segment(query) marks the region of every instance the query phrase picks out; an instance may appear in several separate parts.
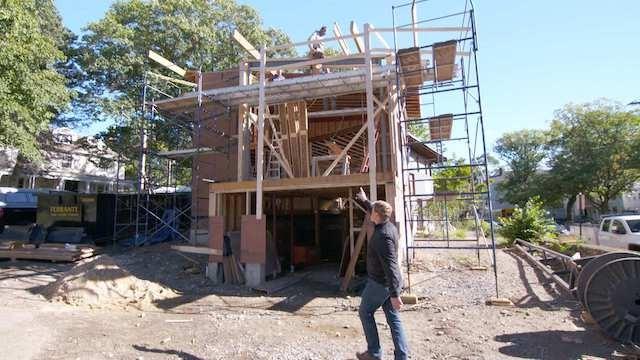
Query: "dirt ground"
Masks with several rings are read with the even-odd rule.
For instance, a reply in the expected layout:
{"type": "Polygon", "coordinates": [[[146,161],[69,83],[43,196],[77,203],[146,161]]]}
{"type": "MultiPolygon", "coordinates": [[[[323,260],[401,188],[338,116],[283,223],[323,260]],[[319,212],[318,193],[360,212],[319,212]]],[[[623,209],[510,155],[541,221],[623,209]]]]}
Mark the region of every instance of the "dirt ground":
{"type": "MultiPolygon", "coordinates": [[[[189,255],[193,260],[185,259],[165,244],[112,255],[123,268],[138,278],[155,282],[176,292],[180,296],[156,302],[154,307],[141,310],[131,307],[99,309],[49,301],[41,295],[43,287],[63,275],[73,265],[30,261],[0,262],[0,305],[3,314],[0,323],[0,357],[8,359],[354,359],[354,353],[366,348],[357,313],[359,296],[343,296],[338,293],[333,263],[317,267],[300,283],[273,295],[268,296],[236,286],[215,286],[203,276],[205,257],[189,255]]],[[[609,358],[617,344],[602,335],[595,326],[585,325],[580,319],[580,306],[568,295],[558,293],[553,285],[521,258],[508,251],[498,251],[500,295],[512,299],[516,307],[485,306],[485,300],[495,294],[492,271],[470,270],[469,265],[476,265],[474,252],[420,252],[412,273],[412,289],[421,299],[418,305],[405,306],[402,312],[413,359],[586,359],[609,358]]],[[[377,316],[386,358],[392,358],[392,342],[382,314],[377,316]]],[[[481,253],[482,263],[488,264],[489,253],[481,253]]]]}

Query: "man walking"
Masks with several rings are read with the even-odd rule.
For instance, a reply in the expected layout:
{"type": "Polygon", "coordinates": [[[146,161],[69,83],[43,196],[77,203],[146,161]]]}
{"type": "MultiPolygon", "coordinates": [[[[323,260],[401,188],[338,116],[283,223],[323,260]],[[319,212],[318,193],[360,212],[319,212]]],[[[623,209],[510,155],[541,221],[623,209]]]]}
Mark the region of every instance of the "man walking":
{"type": "Polygon", "coordinates": [[[361,187],[359,192],[356,196],[356,200],[369,212],[371,221],[375,224],[375,230],[368,242],[366,267],[368,276],[368,281],[362,294],[359,313],[367,343],[367,351],[355,354],[359,360],[370,360],[381,359],[381,350],[377,327],[374,316],[376,310],[382,307],[390,329],[395,349],[394,356],[396,360],[407,359],[408,353],[408,346],[400,317],[399,310],[403,304],[399,296],[402,289],[402,278],[398,263],[397,251],[398,247],[398,233],[396,228],[390,221],[392,208],[389,203],[382,201],[370,202],[361,187]]]}

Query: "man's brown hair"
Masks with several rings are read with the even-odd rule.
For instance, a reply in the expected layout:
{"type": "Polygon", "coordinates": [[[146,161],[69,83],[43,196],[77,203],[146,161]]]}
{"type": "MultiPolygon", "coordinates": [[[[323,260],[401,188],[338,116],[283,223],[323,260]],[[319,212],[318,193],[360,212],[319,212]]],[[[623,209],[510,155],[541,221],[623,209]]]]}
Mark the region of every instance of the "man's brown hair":
{"type": "Polygon", "coordinates": [[[372,209],[382,217],[383,221],[389,220],[391,216],[393,210],[390,204],[384,201],[379,200],[374,202],[373,201],[372,209]]]}

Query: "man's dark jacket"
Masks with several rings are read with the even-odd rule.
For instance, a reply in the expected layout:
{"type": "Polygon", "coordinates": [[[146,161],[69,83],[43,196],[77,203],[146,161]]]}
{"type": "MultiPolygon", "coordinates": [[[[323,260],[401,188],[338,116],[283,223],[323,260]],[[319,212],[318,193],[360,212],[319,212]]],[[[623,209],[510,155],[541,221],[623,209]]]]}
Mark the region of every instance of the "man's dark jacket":
{"type": "MultiPolygon", "coordinates": [[[[398,240],[399,236],[396,228],[390,221],[386,221],[376,225],[371,239],[369,239],[367,249],[367,260],[366,267],[369,278],[389,288],[391,297],[398,297],[401,292],[403,284],[401,274],[398,263],[398,240]]],[[[370,213],[372,210],[372,202],[362,198],[356,197],[357,202],[361,204],[370,213]]]]}

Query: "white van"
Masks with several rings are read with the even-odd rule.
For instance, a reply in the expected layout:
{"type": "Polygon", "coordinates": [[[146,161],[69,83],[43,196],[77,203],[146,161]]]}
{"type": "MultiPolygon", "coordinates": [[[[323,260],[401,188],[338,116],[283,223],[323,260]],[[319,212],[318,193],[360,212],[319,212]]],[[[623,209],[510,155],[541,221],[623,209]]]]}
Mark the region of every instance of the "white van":
{"type": "Polygon", "coordinates": [[[640,215],[627,215],[623,216],[613,216],[604,218],[601,222],[598,234],[598,244],[604,246],[629,250],[640,251],[640,215]]]}

